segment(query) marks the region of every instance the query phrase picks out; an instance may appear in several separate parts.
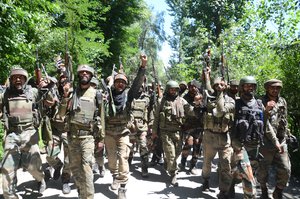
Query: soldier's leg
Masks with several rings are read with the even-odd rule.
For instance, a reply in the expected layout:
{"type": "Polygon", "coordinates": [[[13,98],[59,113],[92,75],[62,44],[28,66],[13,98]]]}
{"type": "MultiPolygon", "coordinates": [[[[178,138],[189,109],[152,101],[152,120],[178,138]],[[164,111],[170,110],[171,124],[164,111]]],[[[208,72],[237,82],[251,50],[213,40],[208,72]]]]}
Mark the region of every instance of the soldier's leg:
{"type": "Polygon", "coordinates": [[[175,147],[173,142],[170,136],[172,134],[163,133],[161,136],[163,149],[165,157],[164,156],[167,167],[166,170],[170,175],[175,174],[173,173],[172,172],[171,174],[174,163],[175,155],[175,147]]]}
{"type": "Polygon", "coordinates": [[[80,188],[81,183],[84,179],[83,178],[83,170],[81,166],[83,159],[82,161],[81,142],[79,139],[73,138],[68,140],[69,151],[70,157],[69,155],[69,160],[70,162],[69,167],[72,173],[75,184],[77,188],[78,192],[81,192],[81,186],[80,188]]]}
{"type": "Polygon", "coordinates": [[[193,169],[196,165],[199,157],[200,157],[201,151],[201,145],[202,137],[200,141],[200,134],[197,129],[193,134],[193,147],[192,158],[190,162],[190,166],[189,171],[192,171],[193,169]]]}
{"type": "Polygon", "coordinates": [[[214,134],[211,134],[213,133],[206,131],[203,138],[203,162],[202,173],[202,177],[204,180],[208,180],[210,178],[211,170],[211,165],[214,158],[217,152],[217,150],[215,146],[216,140],[214,134]]]}
{"type": "MultiPolygon", "coordinates": [[[[61,171],[62,166],[63,168],[63,163],[58,157],[61,151],[62,143],[61,137],[57,135],[52,135],[52,140],[48,142],[47,149],[47,155],[46,159],[49,165],[55,169],[53,177],[54,181],[55,180],[59,179],[61,171]]],[[[49,174],[48,171],[51,169],[47,168],[46,169],[45,173],[46,177],[47,179],[49,174]]]]}
{"type": "Polygon", "coordinates": [[[253,174],[252,168],[250,162],[247,152],[243,147],[241,151],[240,151],[242,158],[238,163],[237,165],[240,175],[242,178],[243,190],[244,194],[244,198],[256,198],[256,189],[255,180],[253,174]]]}
{"type": "Polygon", "coordinates": [[[118,189],[119,185],[120,184],[116,181],[116,177],[118,174],[118,157],[117,152],[118,154],[117,148],[117,144],[116,139],[114,136],[107,134],[105,137],[105,141],[107,157],[108,159],[108,168],[110,171],[113,177],[113,181],[111,185],[111,189],[115,190],[118,189]]]}
{"type": "Polygon", "coordinates": [[[180,170],[183,171],[185,170],[186,162],[189,154],[193,145],[193,137],[189,135],[186,135],[185,138],[186,138],[184,144],[183,148],[182,149],[181,157],[180,166],[180,170]]]}
{"type": "Polygon", "coordinates": [[[218,151],[219,157],[219,163],[220,167],[219,174],[219,188],[220,192],[228,193],[229,191],[232,180],[231,165],[231,159],[233,151],[231,147],[229,146],[228,146],[223,149],[218,151]]]}
{"type": "Polygon", "coordinates": [[[147,132],[141,132],[139,135],[138,139],[137,141],[140,148],[140,152],[142,167],[142,175],[143,177],[147,177],[148,175],[148,169],[149,159],[148,155],[149,155],[147,143],[147,132]]]}
{"type": "Polygon", "coordinates": [[[71,192],[71,189],[68,183],[70,182],[71,177],[71,173],[69,159],[69,152],[67,136],[67,132],[63,132],[61,136],[61,140],[63,144],[64,157],[63,168],[61,176],[61,180],[63,184],[63,186],[62,190],[64,194],[67,194],[71,192]]]}
{"type": "Polygon", "coordinates": [[[82,175],[83,173],[83,181],[79,183],[81,188],[80,191],[80,196],[82,196],[82,198],[93,199],[94,197],[94,191],[95,193],[93,179],[94,175],[93,174],[92,167],[94,160],[94,139],[93,137],[89,137],[82,140],[81,147],[82,145],[82,161],[81,165],[83,170],[82,175]]]}
{"type": "MultiPolygon", "coordinates": [[[[12,149],[8,149],[4,151],[4,153],[2,161],[2,184],[3,196],[4,198],[13,199],[17,199],[18,197],[16,193],[17,179],[17,171],[20,161],[21,156],[17,149],[17,146],[16,148],[12,147],[12,149]]],[[[5,142],[7,142],[7,138],[6,136],[5,142]]]]}

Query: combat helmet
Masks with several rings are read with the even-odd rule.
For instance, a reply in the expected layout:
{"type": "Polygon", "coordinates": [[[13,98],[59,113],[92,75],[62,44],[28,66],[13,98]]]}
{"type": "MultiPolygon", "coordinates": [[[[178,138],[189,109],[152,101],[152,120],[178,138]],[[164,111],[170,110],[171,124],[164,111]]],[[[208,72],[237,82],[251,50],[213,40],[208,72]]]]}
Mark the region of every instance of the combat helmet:
{"type": "Polygon", "coordinates": [[[99,80],[95,77],[93,76],[90,82],[91,84],[95,84],[97,88],[99,85],[99,80]]]}
{"type": "Polygon", "coordinates": [[[267,80],[264,84],[264,88],[267,89],[269,85],[270,86],[277,86],[282,88],[283,86],[282,81],[277,79],[269,79],[271,80],[267,80]]]}
{"type": "Polygon", "coordinates": [[[90,72],[93,76],[94,74],[94,68],[93,68],[90,66],[86,64],[82,64],[84,65],[79,65],[77,69],[77,73],[78,73],[82,71],[90,72]]]}
{"type": "Polygon", "coordinates": [[[241,80],[240,78],[239,86],[241,87],[245,84],[252,84],[257,85],[257,83],[256,79],[252,76],[247,76],[243,77],[241,80]]]}
{"type": "Polygon", "coordinates": [[[114,76],[114,81],[118,79],[123,80],[124,80],[126,84],[128,84],[128,80],[125,74],[123,73],[119,73],[114,76]]]}
{"type": "Polygon", "coordinates": [[[26,80],[28,79],[28,72],[24,69],[20,67],[16,67],[12,69],[11,68],[10,77],[10,78],[15,75],[21,75],[25,76],[26,80]]]}
{"type": "Polygon", "coordinates": [[[166,85],[166,91],[167,91],[171,88],[175,88],[179,89],[179,85],[178,82],[177,82],[173,80],[169,80],[166,85]]]}

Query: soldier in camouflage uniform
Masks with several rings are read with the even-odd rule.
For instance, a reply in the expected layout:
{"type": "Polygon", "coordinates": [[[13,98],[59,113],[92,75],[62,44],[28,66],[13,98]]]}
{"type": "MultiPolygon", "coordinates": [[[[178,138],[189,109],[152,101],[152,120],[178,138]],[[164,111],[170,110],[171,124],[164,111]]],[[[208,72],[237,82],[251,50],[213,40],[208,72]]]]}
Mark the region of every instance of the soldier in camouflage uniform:
{"type": "Polygon", "coordinates": [[[263,137],[267,136],[276,147],[280,150],[280,145],[272,128],[270,128],[270,124],[264,115],[264,108],[262,102],[259,100],[255,99],[254,95],[255,93],[257,84],[255,78],[251,76],[246,76],[241,79],[239,85],[240,99],[236,100],[235,110],[234,123],[233,129],[231,134],[232,140],[232,144],[234,152],[235,167],[233,171],[234,173],[234,177],[242,179],[244,195],[244,199],[256,198],[256,185],[254,176],[255,172],[254,168],[257,168],[258,162],[260,159],[259,149],[263,142],[263,137]]]}
{"type": "Polygon", "coordinates": [[[64,93],[59,109],[59,116],[62,118],[67,116],[67,122],[69,131],[68,136],[70,167],[78,192],[79,198],[90,199],[94,198],[94,190],[92,166],[94,162],[94,152],[95,144],[94,146],[95,138],[103,141],[104,137],[101,133],[101,127],[98,120],[102,101],[102,94],[92,87],[90,85],[90,81],[94,73],[94,69],[87,65],[80,65],[77,70],[78,80],[79,78],[78,87],[72,92],[70,92],[70,83],[68,83],[63,87],[64,93]]]}
{"type": "Polygon", "coordinates": [[[231,147],[231,141],[229,132],[231,121],[231,114],[234,113],[235,101],[225,93],[226,85],[225,81],[220,77],[215,78],[211,89],[210,81],[209,72],[205,73],[206,87],[211,96],[207,103],[207,111],[204,115],[204,124],[203,147],[203,160],[202,177],[204,181],[202,189],[204,191],[209,191],[209,180],[211,172],[211,164],[217,152],[218,153],[220,166],[219,171],[219,187],[220,193],[218,194],[218,198],[227,198],[227,193],[229,190],[232,179],[231,172],[231,159],[233,151],[231,147]]]}
{"type": "MultiPolygon", "coordinates": [[[[105,149],[104,140],[100,140],[98,136],[95,140],[95,149],[94,153],[95,157],[95,162],[93,166],[93,171],[95,174],[99,174],[100,177],[104,177],[105,175],[105,167],[104,163],[105,155],[105,149]]],[[[90,83],[93,88],[98,89],[99,87],[99,80],[94,76],[93,76],[90,83]]],[[[103,133],[101,137],[104,137],[104,131],[102,132],[97,132],[99,133],[103,133]]],[[[100,122],[101,118],[99,118],[98,117],[97,122],[100,122]]],[[[104,94],[102,90],[98,90],[103,94],[104,97],[104,94]]],[[[97,125],[101,125],[100,123],[97,125]]]]}
{"type": "Polygon", "coordinates": [[[229,84],[229,88],[227,90],[227,95],[235,100],[236,99],[238,98],[238,90],[239,84],[238,80],[230,80],[229,84]]]}
{"type": "Polygon", "coordinates": [[[126,189],[125,187],[128,181],[129,167],[128,161],[130,150],[130,142],[129,138],[130,130],[135,128],[134,124],[130,122],[128,117],[130,106],[133,101],[139,97],[139,91],[143,83],[147,61],[147,55],[140,55],[141,63],[138,73],[130,89],[126,89],[128,82],[127,77],[123,73],[119,73],[114,76],[113,82],[110,82],[109,85],[111,88],[110,95],[108,99],[108,103],[106,109],[107,114],[106,118],[105,139],[105,143],[107,151],[108,167],[113,177],[113,181],[111,185],[112,190],[118,190],[118,199],[126,199],[126,189]]]}
{"type": "Polygon", "coordinates": [[[149,117],[148,112],[150,100],[149,94],[143,90],[145,89],[140,89],[139,96],[138,98],[133,99],[133,100],[130,107],[130,124],[128,124],[134,128],[129,129],[131,130],[131,135],[134,136],[134,140],[139,148],[140,158],[141,156],[142,177],[148,177],[149,152],[147,144],[148,124],[149,119],[147,118],[149,117]]]}
{"type": "Polygon", "coordinates": [[[181,81],[179,84],[179,96],[181,96],[181,97],[185,96],[188,91],[188,86],[186,82],[187,81],[181,81]]]}
{"type": "Polygon", "coordinates": [[[20,166],[27,170],[38,182],[38,189],[41,194],[46,188],[46,184],[44,180],[44,174],[42,171],[42,162],[38,145],[39,136],[37,130],[39,123],[38,101],[40,97],[38,95],[38,90],[26,84],[28,77],[27,71],[18,67],[11,70],[9,79],[10,85],[5,91],[0,103],[0,107],[5,123],[4,125],[6,133],[4,140],[4,153],[2,163],[2,183],[3,195],[5,199],[17,199],[18,195],[16,194],[17,180],[17,170],[20,166]]]}
{"type": "Polygon", "coordinates": [[[178,168],[177,165],[177,160],[181,153],[182,147],[182,134],[181,132],[183,123],[187,115],[195,115],[195,111],[199,111],[200,101],[201,100],[197,100],[194,107],[189,104],[184,98],[180,97],[178,93],[179,89],[179,84],[175,81],[171,80],[167,83],[164,96],[159,103],[155,112],[155,116],[153,126],[153,138],[158,132],[162,140],[166,169],[171,178],[171,184],[174,186],[178,186],[177,177],[178,168]]]}
{"type": "Polygon", "coordinates": [[[261,99],[267,110],[265,110],[272,127],[276,134],[277,138],[283,149],[280,154],[278,150],[266,136],[264,139],[264,145],[260,149],[261,154],[265,157],[261,162],[260,161],[257,178],[261,186],[262,194],[261,198],[265,199],[269,199],[268,192],[267,184],[268,180],[268,173],[271,166],[275,166],[276,170],[276,187],[273,193],[273,199],[282,199],[282,191],[287,185],[291,172],[291,168],[289,156],[287,149],[286,137],[290,134],[288,127],[287,110],[287,104],[284,98],[280,96],[280,92],[282,88],[282,81],[275,79],[271,79],[265,82],[264,86],[266,90],[266,95],[261,99]]]}
{"type": "MultiPolygon", "coordinates": [[[[182,150],[180,167],[181,171],[184,171],[185,169],[187,158],[192,148],[192,158],[190,162],[189,172],[196,174],[194,169],[193,171],[193,169],[196,165],[197,161],[201,154],[201,148],[200,148],[202,140],[203,130],[203,114],[201,114],[201,117],[189,116],[187,116],[187,117],[184,124],[183,125],[183,131],[185,142],[182,150]]],[[[196,82],[196,80],[194,80],[188,83],[188,91],[183,97],[190,105],[194,106],[194,96],[199,95],[202,99],[203,97],[199,90],[200,83],[196,82]]],[[[203,109],[201,110],[204,110],[204,106],[203,109]]]]}
{"type": "MultiPolygon", "coordinates": [[[[47,130],[50,130],[51,135],[45,136],[51,138],[46,142],[47,148],[47,155],[46,159],[48,164],[45,170],[45,178],[48,179],[51,177],[51,167],[55,169],[53,176],[53,179],[56,180],[61,176],[61,180],[63,184],[62,190],[64,194],[69,194],[71,190],[69,184],[71,176],[71,172],[69,166],[69,154],[67,137],[67,133],[65,130],[65,120],[59,116],[56,112],[59,104],[58,102],[62,99],[63,93],[63,87],[68,81],[67,73],[63,72],[59,75],[58,87],[49,88],[51,93],[52,92],[54,96],[55,94],[56,102],[52,107],[47,109],[47,114],[44,119],[48,118],[51,126],[49,129],[42,128],[43,134],[45,134],[47,130]],[[63,148],[64,155],[63,162],[58,157],[62,149],[63,148]],[[61,175],[61,170],[63,167],[62,173],[61,175]]],[[[43,124],[47,127],[47,123],[43,124]]]]}

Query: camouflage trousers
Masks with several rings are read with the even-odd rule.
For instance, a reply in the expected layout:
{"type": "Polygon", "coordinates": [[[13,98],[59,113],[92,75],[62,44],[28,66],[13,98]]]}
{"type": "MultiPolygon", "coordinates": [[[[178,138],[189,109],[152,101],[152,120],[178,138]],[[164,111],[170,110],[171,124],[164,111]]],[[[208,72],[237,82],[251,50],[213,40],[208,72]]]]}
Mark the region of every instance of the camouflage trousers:
{"type": "Polygon", "coordinates": [[[96,138],[95,141],[95,149],[94,153],[95,157],[95,160],[99,167],[100,166],[104,166],[105,150],[106,152],[105,147],[103,141],[100,142],[99,139],[96,138]]]}
{"type": "Polygon", "coordinates": [[[179,131],[175,132],[173,132],[161,131],[161,137],[164,154],[165,163],[167,167],[166,168],[166,169],[170,176],[171,175],[175,175],[178,171],[177,160],[181,153],[182,147],[182,139],[179,131]]]}
{"type": "Polygon", "coordinates": [[[185,142],[182,151],[182,157],[186,159],[190,153],[191,149],[193,149],[192,152],[191,168],[192,166],[193,168],[196,164],[199,157],[201,153],[201,145],[203,137],[202,130],[203,129],[197,128],[193,129],[191,129],[185,132],[184,131],[185,142]]]}
{"type": "Polygon", "coordinates": [[[22,168],[26,170],[39,182],[44,179],[44,175],[42,169],[42,162],[38,145],[38,133],[36,129],[32,128],[32,129],[17,133],[13,132],[6,135],[4,142],[4,154],[2,162],[2,183],[3,195],[5,199],[14,199],[19,197],[16,195],[17,177],[17,170],[21,164],[22,168]]]}
{"type": "Polygon", "coordinates": [[[242,146],[241,150],[237,151],[234,152],[234,157],[235,163],[232,173],[233,171],[233,178],[237,179],[242,180],[242,183],[244,195],[244,199],[255,199],[256,197],[256,185],[254,175],[253,168],[250,161],[247,150],[243,147],[242,146]]]}
{"type": "MultiPolygon", "coordinates": [[[[262,186],[267,185],[268,179],[268,175],[271,165],[274,165],[276,170],[276,186],[282,189],[286,186],[289,180],[291,173],[291,166],[288,151],[286,150],[285,149],[283,153],[280,153],[274,148],[261,147],[260,150],[261,153],[264,157],[264,159],[260,161],[257,173],[257,179],[258,181],[262,186]]],[[[286,149],[288,148],[286,147],[288,146],[282,147],[286,149]]]]}
{"type": "Polygon", "coordinates": [[[126,134],[118,135],[114,135],[106,134],[105,139],[105,145],[107,150],[108,166],[108,167],[114,178],[116,180],[121,184],[127,184],[128,180],[129,168],[128,160],[130,151],[131,144],[129,139],[129,135],[125,133],[126,134]]]}
{"type": "Polygon", "coordinates": [[[74,181],[79,193],[80,197],[82,198],[89,199],[93,199],[95,190],[94,189],[93,177],[94,177],[92,169],[92,166],[94,162],[94,140],[93,136],[87,136],[83,138],[73,138],[69,137],[68,141],[69,145],[69,153],[70,165],[70,169],[73,175],[74,181]]]}
{"type": "Polygon", "coordinates": [[[218,153],[219,159],[219,187],[220,191],[224,191],[226,192],[229,190],[232,179],[231,166],[231,160],[233,152],[233,148],[229,145],[231,144],[229,133],[214,133],[208,130],[204,130],[203,141],[203,158],[202,178],[207,180],[210,178],[211,170],[211,165],[214,158],[217,153],[218,153]]]}
{"type": "MultiPolygon", "coordinates": [[[[147,132],[145,131],[143,132],[138,132],[134,135],[130,135],[130,142],[132,143],[136,143],[138,145],[140,156],[142,160],[142,166],[146,166],[148,158],[149,152],[148,147],[147,132]]],[[[133,155],[134,149],[134,145],[132,145],[130,153],[130,155],[133,155]]]]}
{"type": "Polygon", "coordinates": [[[55,169],[63,162],[58,158],[63,146],[64,157],[63,164],[62,176],[61,179],[63,183],[68,183],[70,180],[71,172],[69,164],[69,153],[67,136],[67,132],[65,132],[58,135],[54,135],[59,133],[53,133],[52,138],[52,140],[48,142],[47,147],[47,155],[46,159],[49,165],[55,169]]]}

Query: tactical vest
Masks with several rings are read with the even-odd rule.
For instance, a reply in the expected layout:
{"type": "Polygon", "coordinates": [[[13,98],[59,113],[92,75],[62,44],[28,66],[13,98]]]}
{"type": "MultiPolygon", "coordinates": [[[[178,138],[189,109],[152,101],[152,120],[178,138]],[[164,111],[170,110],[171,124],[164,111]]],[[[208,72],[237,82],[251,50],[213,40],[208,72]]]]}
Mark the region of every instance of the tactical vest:
{"type": "Polygon", "coordinates": [[[91,88],[88,88],[84,94],[77,99],[75,100],[74,98],[77,98],[76,94],[75,96],[74,94],[73,99],[73,103],[77,103],[80,105],[74,110],[73,110],[71,115],[70,120],[71,125],[74,124],[79,126],[83,128],[87,128],[89,129],[93,126],[94,122],[94,118],[97,107],[96,102],[96,91],[94,88],[90,87],[91,88]]]}
{"type": "Polygon", "coordinates": [[[14,95],[16,94],[8,93],[11,91],[7,90],[5,91],[7,91],[4,95],[4,103],[6,107],[7,115],[8,122],[9,126],[15,126],[29,124],[33,124],[34,120],[34,116],[33,105],[35,101],[33,94],[30,88],[26,88],[24,93],[20,95],[16,96],[14,95]]]}
{"type": "Polygon", "coordinates": [[[264,131],[263,112],[263,108],[262,101],[257,99],[252,107],[247,106],[242,100],[243,99],[237,99],[236,102],[235,110],[236,112],[235,117],[234,130],[235,134],[242,144],[243,143],[256,143],[258,144],[263,142],[264,131]]]}
{"type": "MultiPolygon", "coordinates": [[[[269,114],[269,119],[270,123],[274,130],[278,139],[281,141],[286,137],[288,129],[287,128],[288,124],[287,117],[287,105],[285,100],[281,97],[279,97],[278,101],[273,109],[270,110],[269,114]]],[[[266,104],[268,99],[264,98],[263,101],[264,104],[266,104]]]]}
{"type": "Polygon", "coordinates": [[[136,99],[133,100],[131,104],[130,113],[131,122],[132,122],[135,124],[138,131],[146,131],[148,130],[147,125],[148,116],[148,112],[149,100],[150,102],[149,96],[145,95],[142,95],[140,98],[136,99]]]}
{"type": "MultiPolygon", "coordinates": [[[[218,117],[214,116],[213,111],[211,110],[207,112],[204,115],[204,129],[208,130],[212,132],[219,133],[226,133],[228,132],[233,119],[231,113],[225,113],[222,117],[218,117]]],[[[229,98],[226,94],[225,97],[225,102],[228,102],[229,98]]],[[[214,103],[213,101],[212,103],[214,103]]]]}
{"type": "Polygon", "coordinates": [[[181,128],[184,122],[184,115],[183,117],[179,117],[173,113],[175,113],[176,105],[176,103],[181,103],[183,107],[182,100],[180,100],[184,98],[182,98],[178,96],[174,101],[168,101],[164,98],[162,99],[160,107],[159,124],[160,129],[162,129],[168,131],[177,131],[181,130],[181,128]]]}

